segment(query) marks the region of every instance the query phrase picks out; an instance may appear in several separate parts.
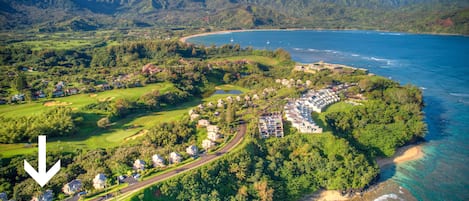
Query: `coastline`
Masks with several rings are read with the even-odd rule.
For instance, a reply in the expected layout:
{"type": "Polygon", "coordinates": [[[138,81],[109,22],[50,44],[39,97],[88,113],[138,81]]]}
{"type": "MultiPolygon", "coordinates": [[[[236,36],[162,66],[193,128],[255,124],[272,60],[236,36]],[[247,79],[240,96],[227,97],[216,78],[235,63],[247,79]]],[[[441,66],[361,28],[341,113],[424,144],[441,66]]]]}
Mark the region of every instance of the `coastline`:
{"type": "Polygon", "coordinates": [[[384,30],[377,30],[355,29],[334,29],[312,28],[284,28],[286,29],[274,28],[270,29],[264,28],[266,29],[250,29],[228,30],[223,30],[207,32],[189,35],[180,38],[179,41],[184,43],[188,43],[187,40],[191,38],[204,36],[222,34],[226,34],[238,32],[243,32],[266,31],[297,31],[301,30],[308,31],[370,31],[388,33],[410,34],[423,35],[429,35],[452,36],[458,36],[469,37],[469,35],[452,33],[441,33],[423,32],[421,33],[396,31],[384,30]]]}
{"type": "MultiPolygon", "coordinates": [[[[311,201],[315,200],[320,201],[345,201],[349,200],[353,201],[358,200],[370,200],[376,199],[377,196],[383,196],[377,192],[382,190],[388,181],[384,181],[373,185],[364,193],[360,195],[355,195],[351,197],[341,195],[340,191],[334,190],[319,190],[309,195],[304,197],[301,201],[311,201]]],[[[386,167],[420,159],[426,156],[422,150],[423,146],[422,144],[416,144],[414,145],[409,145],[398,148],[393,156],[389,158],[380,158],[376,160],[378,165],[381,170],[386,167]]],[[[407,197],[412,197],[412,195],[402,187],[398,186],[399,192],[407,192],[407,197]]],[[[396,184],[391,184],[395,187],[396,184]]]]}

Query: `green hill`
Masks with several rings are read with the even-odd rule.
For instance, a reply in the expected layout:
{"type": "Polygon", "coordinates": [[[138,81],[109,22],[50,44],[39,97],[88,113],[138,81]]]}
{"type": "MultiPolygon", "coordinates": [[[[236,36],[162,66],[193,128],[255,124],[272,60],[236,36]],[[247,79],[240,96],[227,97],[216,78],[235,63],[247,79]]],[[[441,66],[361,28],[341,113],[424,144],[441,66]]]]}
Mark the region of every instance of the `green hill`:
{"type": "Polygon", "coordinates": [[[124,28],[154,26],[171,26],[233,28],[253,28],[288,27],[327,28],[376,29],[396,31],[450,33],[469,34],[469,18],[468,14],[469,2],[464,0],[393,0],[389,1],[381,0],[236,0],[44,0],[21,0],[17,1],[5,0],[0,0],[0,29],[6,30],[17,29],[32,29],[47,32],[70,30],[77,31],[84,31],[102,28],[124,28]]]}

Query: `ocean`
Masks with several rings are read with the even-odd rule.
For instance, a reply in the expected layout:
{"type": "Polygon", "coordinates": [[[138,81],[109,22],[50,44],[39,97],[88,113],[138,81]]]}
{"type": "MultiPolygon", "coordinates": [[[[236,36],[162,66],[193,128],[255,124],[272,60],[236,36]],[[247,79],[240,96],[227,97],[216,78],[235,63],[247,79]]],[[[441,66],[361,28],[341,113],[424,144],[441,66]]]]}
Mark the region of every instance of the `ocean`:
{"type": "MultiPolygon", "coordinates": [[[[303,63],[322,61],[366,68],[372,73],[390,78],[404,84],[413,84],[423,89],[425,105],[424,112],[429,131],[426,136],[423,151],[426,155],[422,159],[400,164],[383,170],[381,180],[392,185],[396,184],[406,189],[418,200],[433,200],[437,201],[452,200],[458,201],[469,200],[469,48],[469,37],[463,36],[433,35],[369,31],[353,31],[280,30],[276,31],[260,31],[238,32],[210,35],[191,38],[186,41],[191,43],[209,45],[219,45],[231,43],[236,43],[244,47],[251,46],[258,49],[271,49],[282,48],[290,52],[293,60],[303,63]]],[[[405,200],[399,197],[399,192],[385,192],[379,199],[405,200]]]]}

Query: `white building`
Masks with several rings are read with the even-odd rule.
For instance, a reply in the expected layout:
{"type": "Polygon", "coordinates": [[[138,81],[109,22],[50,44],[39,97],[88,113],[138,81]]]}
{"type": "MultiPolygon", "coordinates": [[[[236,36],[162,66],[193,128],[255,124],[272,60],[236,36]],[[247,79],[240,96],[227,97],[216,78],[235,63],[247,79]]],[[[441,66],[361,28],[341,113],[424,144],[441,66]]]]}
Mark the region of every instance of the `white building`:
{"type": "Polygon", "coordinates": [[[281,114],[277,113],[269,113],[271,114],[266,114],[259,117],[259,122],[258,124],[260,136],[261,138],[274,137],[284,137],[283,126],[282,118],[281,114]]]}
{"type": "Polygon", "coordinates": [[[206,139],[202,141],[202,147],[206,150],[210,148],[215,146],[215,143],[212,141],[208,139],[206,139]]]}
{"type": "Polygon", "coordinates": [[[93,187],[96,189],[101,189],[105,188],[106,184],[106,176],[104,174],[100,173],[101,174],[97,174],[93,180],[93,187]]]}
{"type": "Polygon", "coordinates": [[[193,145],[190,146],[186,148],[186,153],[190,155],[191,156],[196,156],[198,154],[198,150],[197,146],[193,145]]]}
{"type": "Polygon", "coordinates": [[[219,130],[218,126],[214,125],[208,125],[207,128],[208,133],[209,132],[213,132],[218,133],[219,131],[219,130]]]}
{"type": "Polygon", "coordinates": [[[210,124],[211,123],[207,120],[205,119],[201,119],[199,120],[198,121],[198,126],[205,127],[209,126],[210,124]]]}
{"type": "Polygon", "coordinates": [[[182,160],[182,159],[181,155],[175,152],[171,152],[169,156],[169,162],[172,164],[176,164],[181,162],[182,160]]]}
{"type": "Polygon", "coordinates": [[[219,139],[220,139],[220,135],[216,132],[211,131],[207,133],[207,137],[209,140],[216,141],[219,139]]]}
{"type": "Polygon", "coordinates": [[[135,170],[144,170],[145,168],[145,163],[146,165],[145,161],[138,159],[134,161],[133,168],[135,170]]]}
{"type": "Polygon", "coordinates": [[[199,118],[200,116],[201,115],[197,114],[194,113],[190,115],[190,120],[193,121],[199,118]]]}
{"type": "Polygon", "coordinates": [[[156,154],[152,156],[152,160],[154,168],[155,167],[165,167],[165,163],[164,158],[160,156],[157,154],[156,154]]]}
{"type": "Polygon", "coordinates": [[[62,190],[64,193],[68,195],[72,195],[80,191],[82,187],[82,182],[79,180],[75,179],[68,183],[63,186],[62,190]]]}

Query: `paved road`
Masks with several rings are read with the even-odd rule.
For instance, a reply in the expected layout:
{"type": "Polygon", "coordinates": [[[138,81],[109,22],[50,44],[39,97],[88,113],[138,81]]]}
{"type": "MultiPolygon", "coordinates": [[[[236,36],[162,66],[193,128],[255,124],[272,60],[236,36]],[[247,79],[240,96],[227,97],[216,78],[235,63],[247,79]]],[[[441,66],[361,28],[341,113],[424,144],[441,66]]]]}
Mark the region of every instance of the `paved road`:
{"type": "MultiPolygon", "coordinates": [[[[239,144],[244,137],[246,132],[246,124],[242,124],[238,126],[238,132],[232,140],[221,149],[213,153],[200,156],[199,160],[182,166],[176,169],[154,177],[150,179],[133,184],[120,190],[120,194],[124,194],[133,191],[147,187],[153,184],[163,180],[167,179],[185,171],[201,166],[214,160],[222,156],[232,150],[235,146],[239,144]]],[[[109,193],[108,195],[96,198],[91,201],[98,201],[113,197],[109,193]]]]}

